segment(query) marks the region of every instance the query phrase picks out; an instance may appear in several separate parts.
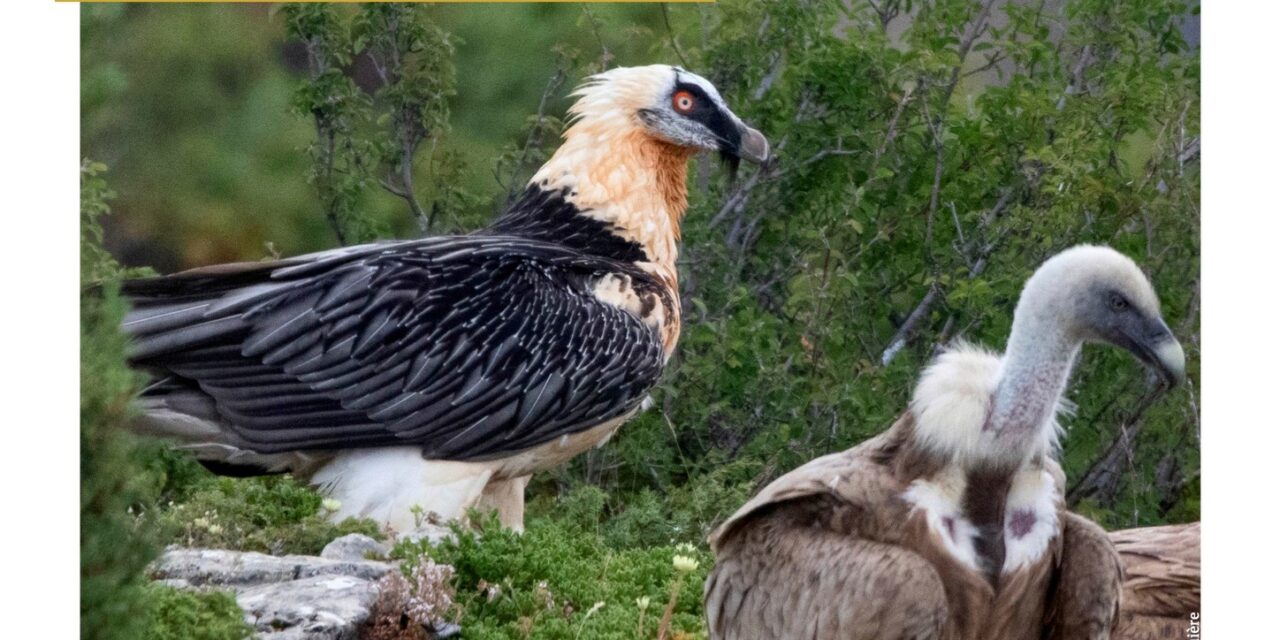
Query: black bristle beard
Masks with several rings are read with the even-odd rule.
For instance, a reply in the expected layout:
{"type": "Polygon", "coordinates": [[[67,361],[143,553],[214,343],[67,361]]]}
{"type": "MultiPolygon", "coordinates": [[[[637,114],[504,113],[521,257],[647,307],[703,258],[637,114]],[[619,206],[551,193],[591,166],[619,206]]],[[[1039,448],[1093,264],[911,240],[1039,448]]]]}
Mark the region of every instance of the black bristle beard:
{"type": "Polygon", "coordinates": [[[723,149],[718,152],[722,163],[728,170],[731,183],[736,181],[737,176],[741,161],[741,158],[736,154],[723,149]]]}

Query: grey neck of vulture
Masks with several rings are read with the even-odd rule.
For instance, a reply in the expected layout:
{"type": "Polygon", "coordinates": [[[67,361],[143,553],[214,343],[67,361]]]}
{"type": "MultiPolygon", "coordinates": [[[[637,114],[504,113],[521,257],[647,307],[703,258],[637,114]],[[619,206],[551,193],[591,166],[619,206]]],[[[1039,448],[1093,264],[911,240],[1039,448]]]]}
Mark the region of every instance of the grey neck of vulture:
{"type": "Polygon", "coordinates": [[[1034,308],[1019,305],[1001,367],[1001,378],[994,394],[991,412],[986,428],[994,431],[1015,459],[1024,460],[1046,441],[1052,441],[1055,435],[1043,432],[1055,429],[1053,418],[1082,345],[1082,340],[1072,335],[1062,315],[1051,305],[1034,308]]]}

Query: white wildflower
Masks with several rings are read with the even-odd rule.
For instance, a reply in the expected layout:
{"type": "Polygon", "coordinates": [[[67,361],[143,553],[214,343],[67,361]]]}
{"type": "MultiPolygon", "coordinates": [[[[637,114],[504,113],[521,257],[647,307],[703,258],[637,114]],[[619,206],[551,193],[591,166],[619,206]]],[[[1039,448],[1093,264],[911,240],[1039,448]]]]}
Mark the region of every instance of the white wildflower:
{"type": "Polygon", "coordinates": [[[696,570],[700,563],[695,559],[691,557],[677,554],[673,558],[673,566],[677,572],[684,573],[690,573],[696,570]]]}

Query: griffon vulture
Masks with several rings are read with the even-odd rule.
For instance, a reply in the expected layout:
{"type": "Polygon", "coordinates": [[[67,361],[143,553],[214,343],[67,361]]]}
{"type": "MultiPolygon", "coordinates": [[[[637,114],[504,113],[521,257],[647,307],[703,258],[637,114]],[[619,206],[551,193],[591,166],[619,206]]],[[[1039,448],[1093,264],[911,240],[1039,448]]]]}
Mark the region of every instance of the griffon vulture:
{"type": "Polygon", "coordinates": [[[681,219],[686,211],[686,161],[699,150],[717,151],[734,166],[740,158],[762,163],[769,153],[766,139],[733,114],[710,82],[678,67],[619,68],[594,76],[578,90],[562,145],[534,176],[516,202],[487,229],[468,235],[353,246],[271,262],[223,265],[125,283],[133,308],[123,324],[132,341],[131,363],[152,373],[155,381],[142,396],[141,430],[175,439],[219,471],[241,473],[292,471],[324,489],[341,504],[334,517],[370,517],[403,531],[415,526],[414,506],[452,519],[475,504],[495,508],[505,526],[522,528],[524,487],[532,473],[551,468],[604,441],[637,411],[676,346],[680,325],[676,262],[681,219]]]}
{"type": "Polygon", "coordinates": [[[1083,342],[1104,342],[1124,347],[1173,382],[1184,375],[1184,353],[1162,320],[1157,296],[1133,261],[1106,247],[1078,246],[1052,257],[1036,271],[1023,288],[1004,355],[961,344],[940,355],[923,373],[905,414],[887,431],[851,449],[816,459],[775,480],[712,533],[710,540],[718,561],[705,586],[706,614],[711,638],[1027,640],[1046,638],[1107,639],[1115,617],[1120,587],[1120,563],[1104,531],[1063,508],[1063,472],[1056,460],[1063,392],[1083,342]]]}
{"type": "Polygon", "coordinates": [[[1124,571],[1123,595],[1119,620],[1111,640],[1156,640],[1185,637],[1192,620],[1191,615],[1200,613],[1200,523],[1132,529],[1113,532],[1109,536],[1120,556],[1124,571]]]}

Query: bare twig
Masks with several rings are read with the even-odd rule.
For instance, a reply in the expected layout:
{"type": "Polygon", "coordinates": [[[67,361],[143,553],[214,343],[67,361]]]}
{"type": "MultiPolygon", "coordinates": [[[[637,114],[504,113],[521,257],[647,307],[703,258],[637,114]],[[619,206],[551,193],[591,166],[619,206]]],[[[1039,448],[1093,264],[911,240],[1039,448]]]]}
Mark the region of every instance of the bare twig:
{"type": "Polygon", "coordinates": [[[748,194],[761,182],[768,170],[767,168],[762,168],[753,173],[727,197],[721,207],[709,222],[709,227],[715,227],[722,223],[726,217],[746,201],[748,194]]]}
{"type": "Polygon", "coordinates": [[[566,65],[560,64],[546,85],[540,98],[535,117],[518,159],[512,166],[510,175],[506,186],[508,191],[506,201],[508,205],[517,197],[517,175],[528,163],[533,149],[542,144],[546,117],[546,110],[551,97],[557,93],[567,78],[566,65]]]}
{"type": "Polygon", "coordinates": [[[884,154],[889,146],[897,136],[899,123],[902,116],[919,83],[907,87],[898,102],[895,111],[886,128],[885,134],[873,157],[870,167],[869,174],[874,175],[884,154]]]}
{"type": "MultiPolygon", "coordinates": [[[[980,220],[978,229],[980,233],[974,235],[962,248],[962,253],[967,256],[974,256],[969,271],[969,279],[977,278],[984,272],[991,255],[1002,238],[1002,233],[993,240],[982,245],[979,240],[981,233],[989,229],[1008,207],[1017,188],[1010,187],[1003,190],[996,203],[980,220]]],[[[941,300],[942,291],[935,278],[930,283],[928,290],[887,344],[881,355],[882,367],[890,364],[932,310],[933,306],[941,300]]]]}
{"type": "Polygon", "coordinates": [[[880,23],[881,31],[887,30],[887,25],[899,14],[900,6],[898,0],[884,0],[882,4],[878,4],[873,0],[867,0],[868,3],[876,13],[880,23]]]}
{"type": "Polygon", "coordinates": [[[955,247],[967,264],[972,266],[973,260],[965,253],[963,249],[967,244],[964,237],[964,233],[959,219],[957,209],[953,200],[948,203],[956,230],[958,241],[955,247]]]}
{"type": "Polygon", "coordinates": [[[1191,139],[1181,150],[1178,155],[1179,172],[1181,173],[1183,167],[1189,163],[1199,159],[1200,155],[1200,137],[1198,136],[1191,139]]]}
{"type": "Polygon", "coordinates": [[[1068,97],[1074,94],[1080,90],[1084,83],[1083,76],[1085,70],[1091,61],[1092,55],[1092,44],[1087,44],[1082,49],[1075,65],[1072,70],[1071,79],[1058,101],[1056,105],[1056,110],[1060,111],[1065,107],[1068,97]]]}
{"type": "Polygon", "coordinates": [[[421,231],[424,235],[429,232],[432,221],[423,209],[415,194],[413,179],[413,156],[418,143],[402,146],[400,163],[401,175],[401,181],[404,186],[404,193],[401,197],[405,199],[419,225],[421,231]]]}
{"type": "MultiPolygon", "coordinates": [[[[317,144],[312,147],[321,169],[315,172],[314,177],[326,218],[340,245],[349,244],[343,221],[340,218],[334,184],[336,171],[335,158],[337,151],[338,122],[336,118],[320,109],[314,109],[312,113],[314,120],[317,144]]],[[[307,54],[310,79],[314,82],[330,71],[330,54],[326,40],[322,35],[314,34],[303,39],[307,54]]]]}
{"type": "MultiPolygon", "coordinates": [[[[926,220],[925,260],[936,277],[936,265],[933,260],[932,249],[933,231],[940,195],[942,177],[945,161],[945,138],[944,134],[947,108],[961,77],[962,69],[969,53],[975,43],[987,30],[987,20],[994,4],[994,0],[984,0],[977,16],[969,25],[968,32],[961,41],[957,50],[958,61],[952,69],[949,80],[945,87],[939,105],[939,113],[931,118],[926,114],[935,147],[935,161],[934,174],[926,220]]],[[[927,111],[928,105],[927,100],[925,106],[927,111]]]]}
{"type": "Polygon", "coordinates": [[[905,346],[908,339],[927,316],[941,295],[941,290],[937,283],[933,282],[924,297],[899,328],[881,355],[881,366],[887,366],[901,349],[905,346]]]}
{"type": "Polygon", "coordinates": [[[685,56],[681,50],[675,36],[670,20],[668,3],[660,3],[665,28],[667,32],[670,45],[684,68],[688,69],[689,65],[685,56]]]}
{"type": "Polygon", "coordinates": [[[987,56],[985,63],[962,74],[962,78],[968,78],[985,72],[993,68],[1006,59],[1006,57],[1003,52],[997,52],[987,56]]]}
{"type": "Polygon", "coordinates": [[[614,58],[614,56],[607,46],[602,35],[600,28],[601,21],[591,9],[589,4],[582,4],[583,10],[585,16],[586,16],[592,32],[597,40],[601,50],[601,54],[599,60],[599,66],[601,71],[609,68],[609,64],[614,58]]]}
{"type": "MultiPolygon", "coordinates": [[[[923,247],[923,257],[932,277],[937,278],[937,267],[933,254],[934,228],[936,215],[940,198],[940,193],[945,162],[945,148],[944,137],[941,131],[942,120],[945,116],[939,115],[937,120],[929,116],[927,100],[924,104],[926,118],[934,143],[935,157],[933,177],[926,217],[926,229],[923,247]]],[[[947,108],[944,101],[943,109],[947,108]]]]}
{"type": "Polygon", "coordinates": [[[1081,477],[1067,492],[1066,498],[1069,505],[1074,506],[1081,500],[1087,498],[1100,498],[1105,502],[1112,498],[1119,480],[1120,468],[1124,461],[1133,458],[1133,444],[1144,426],[1143,416],[1166,389],[1162,386],[1157,386],[1142,397],[1134,408],[1123,418],[1119,433],[1103,453],[1095,460],[1081,477]]]}
{"type": "Polygon", "coordinates": [[[779,50],[771,53],[771,60],[769,68],[759,84],[753,92],[752,98],[757,101],[763,98],[772,87],[776,81],[780,76],[783,69],[785,56],[783,51],[779,50]]]}

